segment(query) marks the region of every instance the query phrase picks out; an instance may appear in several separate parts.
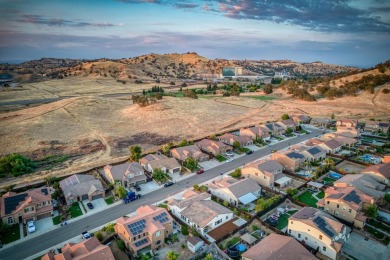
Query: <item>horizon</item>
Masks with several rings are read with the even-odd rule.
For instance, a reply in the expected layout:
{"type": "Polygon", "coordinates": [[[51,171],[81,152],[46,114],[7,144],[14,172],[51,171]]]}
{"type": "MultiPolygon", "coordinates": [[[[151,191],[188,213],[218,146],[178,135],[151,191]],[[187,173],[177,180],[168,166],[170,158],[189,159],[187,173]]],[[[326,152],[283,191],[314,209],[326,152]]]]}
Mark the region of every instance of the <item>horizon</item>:
{"type": "Polygon", "coordinates": [[[307,0],[298,3],[288,0],[284,1],[202,0],[193,1],[139,0],[91,0],[81,1],[70,0],[65,2],[44,0],[34,3],[24,0],[18,1],[0,0],[1,25],[0,62],[38,60],[44,57],[66,59],[116,59],[134,57],[152,53],[178,53],[195,52],[209,59],[219,58],[233,60],[290,60],[303,63],[320,61],[324,63],[365,68],[371,67],[390,58],[385,56],[390,53],[390,3],[376,0],[324,1],[313,4],[307,0]]]}

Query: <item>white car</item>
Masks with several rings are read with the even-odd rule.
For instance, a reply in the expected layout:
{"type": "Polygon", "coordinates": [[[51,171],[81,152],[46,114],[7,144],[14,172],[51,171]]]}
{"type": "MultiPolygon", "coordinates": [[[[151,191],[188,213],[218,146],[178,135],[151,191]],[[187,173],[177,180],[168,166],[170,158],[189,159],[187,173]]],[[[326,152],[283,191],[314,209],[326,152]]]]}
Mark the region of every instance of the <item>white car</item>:
{"type": "Polygon", "coordinates": [[[27,228],[29,233],[32,233],[36,231],[36,229],[35,225],[33,221],[29,221],[27,224],[27,228]]]}

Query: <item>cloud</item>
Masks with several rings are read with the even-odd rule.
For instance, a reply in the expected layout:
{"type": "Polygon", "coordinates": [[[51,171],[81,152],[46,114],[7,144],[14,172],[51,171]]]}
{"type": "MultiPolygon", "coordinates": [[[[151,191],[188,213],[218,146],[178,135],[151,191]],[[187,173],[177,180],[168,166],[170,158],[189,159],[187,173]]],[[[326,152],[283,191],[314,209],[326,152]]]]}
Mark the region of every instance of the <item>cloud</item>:
{"type": "Polygon", "coordinates": [[[390,33],[390,23],[382,20],[378,13],[386,13],[385,17],[388,17],[389,12],[388,8],[382,8],[379,6],[370,8],[362,9],[352,6],[348,0],[323,0],[319,1],[303,0],[299,1],[291,0],[259,0],[255,1],[233,0],[217,0],[217,7],[220,13],[227,17],[234,19],[247,19],[269,21],[293,25],[297,25],[314,31],[335,32],[377,32],[390,33]]]}
{"type": "Polygon", "coordinates": [[[14,20],[18,22],[25,23],[39,25],[43,25],[59,27],[95,27],[104,28],[116,26],[116,25],[106,22],[77,22],[69,20],[56,18],[50,18],[39,15],[34,15],[24,14],[19,17],[21,18],[14,20]]]}
{"type": "Polygon", "coordinates": [[[199,7],[199,5],[198,4],[186,3],[177,3],[179,4],[175,4],[175,7],[179,9],[193,9],[199,7]]]}

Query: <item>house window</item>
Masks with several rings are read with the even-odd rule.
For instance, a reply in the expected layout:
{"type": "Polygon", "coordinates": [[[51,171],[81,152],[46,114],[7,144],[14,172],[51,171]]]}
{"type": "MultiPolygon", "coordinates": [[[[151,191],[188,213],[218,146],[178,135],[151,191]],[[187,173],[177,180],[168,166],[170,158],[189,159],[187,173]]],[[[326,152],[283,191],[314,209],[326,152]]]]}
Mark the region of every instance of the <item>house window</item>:
{"type": "Polygon", "coordinates": [[[255,173],[255,176],[258,176],[258,173],[255,173]]]}
{"type": "Polygon", "coordinates": [[[330,204],[329,200],[328,202],[327,200],[327,204],[330,204]]]}
{"type": "Polygon", "coordinates": [[[265,177],[264,175],[264,179],[267,179],[266,175],[265,177]]]}
{"type": "Polygon", "coordinates": [[[289,233],[291,234],[291,229],[289,229],[289,233]]]}
{"type": "Polygon", "coordinates": [[[337,204],[337,208],[339,208],[339,204],[337,204]]]}
{"type": "Polygon", "coordinates": [[[161,242],[161,240],[159,240],[154,243],[157,245],[159,245],[161,242]]]}
{"type": "Polygon", "coordinates": [[[215,225],[217,225],[222,222],[222,219],[221,219],[217,221],[216,220],[215,225]]]}
{"type": "Polygon", "coordinates": [[[157,237],[161,235],[161,231],[157,231],[155,234],[155,237],[157,237]]]}
{"type": "Polygon", "coordinates": [[[301,238],[301,234],[298,234],[298,238],[301,238]]]}
{"type": "Polygon", "coordinates": [[[138,235],[138,239],[142,238],[141,237],[141,235],[138,235]]]}
{"type": "Polygon", "coordinates": [[[349,209],[349,213],[352,213],[352,211],[353,210],[349,209]]]}
{"type": "Polygon", "coordinates": [[[337,211],[335,211],[335,215],[338,216],[339,214],[339,212],[337,211]]]}
{"type": "MultiPolygon", "coordinates": [[[[133,237],[133,241],[137,240],[136,239],[136,237],[133,237]]],[[[124,233],[125,235],[125,232],[124,233]]]]}
{"type": "Polygon", "coordinates": [[[346,209],[345,205],[344,207],[343,205],[343,211],[347,210],[346,209]]]}
{"type": "Polygon", "coordinates": [[[226,221],[228,218],[228,216],[226,216],[226,221]]]}
{"type": "Polygon", "coordinates": [[[322,240],[322,235],[319,235],[319,239],[322,240]]]}
{"type": "Polygon", "coordinates": [[[293,224],[293,221],[289,222],[292,224],[293,224]]]}
{"type": "Polygon", "coordinates": [[[9,225],[10,224],[13,224],[13,218],[12,217],[8,217],[7,221],[9,225]]]}
{"type": "Polygon", "coordinates": [[[326,247],[324,245],[323,247],[323,251],[325,252],[326,251],[326,247]]]}
{"type": "Polygon", "coordinates": [[[305,240],[307,240],[307,237],[305,237],[305,240]]]}

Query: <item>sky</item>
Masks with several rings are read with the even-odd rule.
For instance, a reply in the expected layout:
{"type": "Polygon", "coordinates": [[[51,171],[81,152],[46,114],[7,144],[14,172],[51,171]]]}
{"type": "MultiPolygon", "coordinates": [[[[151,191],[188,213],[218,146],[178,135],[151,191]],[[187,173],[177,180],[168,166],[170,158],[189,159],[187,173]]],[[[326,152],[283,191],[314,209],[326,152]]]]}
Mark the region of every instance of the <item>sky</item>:
{"type": "Polygon", "coordinates": [[[0,61],[7,61],[39,59],[44,57],[93,59],[100,58],[128,58],[150,53],[175,53],[196,52],[200,55],[212,59],[217,58],[258,60],[262,59],[271,60],[287,59],[302,62],[320,61],[334,64],[367,67],[390,59],[390,1],[386,0],[222,0],[175,1],[157,0],[0,0],[0,61]]]}

